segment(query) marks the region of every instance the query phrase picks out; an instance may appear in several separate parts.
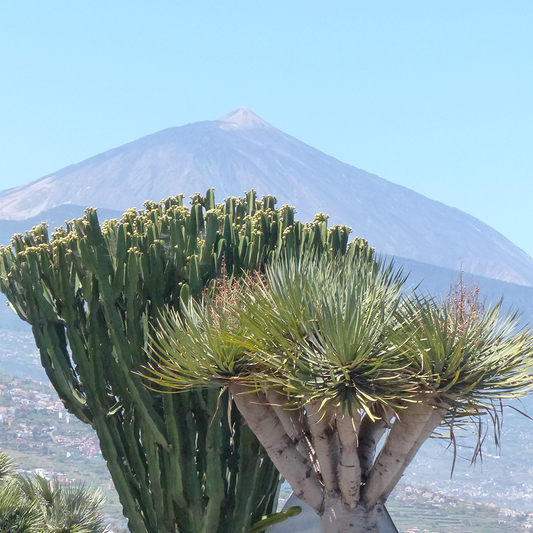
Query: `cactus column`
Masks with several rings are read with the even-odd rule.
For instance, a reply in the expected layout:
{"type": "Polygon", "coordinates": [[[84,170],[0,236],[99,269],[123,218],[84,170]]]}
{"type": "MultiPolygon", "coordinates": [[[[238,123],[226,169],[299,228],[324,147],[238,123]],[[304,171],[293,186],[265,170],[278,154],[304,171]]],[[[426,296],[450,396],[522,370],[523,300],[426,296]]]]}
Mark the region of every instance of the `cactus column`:
{"type": "MultiPolygon", "coordinates": [[[[151,329],[157,327],[159,314],[166,306],[179,310],[181,300],[200,297],[205,290],[214,289],[217,276],[236,277],[278,257],[280,253],[297,254],[309,246],[319,253],[346,253],[349,229],[341,226],[326,230],[326,216],[317,216],[312,224],[294,222],[294,208],[275,209],[275,197],[265,197],[259,201],[252,190],[244,199],[229,198],[224,204],[215,204],[213,190],[208,190],[205,197],[194,195],[190,208],[183,206],[182,197],[170,198],[160,204],[146,203],[144,211],[128,210],[121,220],[105,221],[101,227],[95,209],[89,208],[82,219],[73,220],[50,236],[44,224],[12,239],[12,247],[1,249],[0,287],[20,317],[30,323],[47,374],[66,407],[81,420],[94,426],[132,533],[175,531],[182,533],[244,533],[262,516],[275,510],[280,476],[236,409],[229,409],[227,393],[210,390],[174,394],[149,389],[138,371],[148,362],[145,349],[151,329]]],[[[350,251],[358,249],[357,242],[350,246],[350,251]]]]}

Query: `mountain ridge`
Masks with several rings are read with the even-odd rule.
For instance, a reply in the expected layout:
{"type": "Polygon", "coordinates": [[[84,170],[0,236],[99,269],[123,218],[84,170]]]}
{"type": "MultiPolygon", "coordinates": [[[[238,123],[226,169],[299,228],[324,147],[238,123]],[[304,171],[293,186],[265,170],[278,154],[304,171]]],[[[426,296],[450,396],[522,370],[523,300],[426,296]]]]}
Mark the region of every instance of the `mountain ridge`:
{"type": "Polygon", "coordinates": [[[42,211],[66,204],[87,205],[123,211],[130,207],[141,207],[145,200],[156,201],[182,193],[186,196],[214,187],[217,201],[229,196],[237,196],[253,188],[260,194],[275,194],[280,204],[295,205],[301,222],[310,221],[317,212],[329,213],[331,224],[345,224],[353,228],[354,236],[364,237],[382,253],[410,258],[414,260],[525,285],[533,285],[533,259],[492,228],[468,214],[333,158],[279,130],[245,108],[240,108],[219,120],[198,122],[159,131],[64,168],[26,185],[0,192],[0,218],[9,220],[35,217],[42,211]]]}

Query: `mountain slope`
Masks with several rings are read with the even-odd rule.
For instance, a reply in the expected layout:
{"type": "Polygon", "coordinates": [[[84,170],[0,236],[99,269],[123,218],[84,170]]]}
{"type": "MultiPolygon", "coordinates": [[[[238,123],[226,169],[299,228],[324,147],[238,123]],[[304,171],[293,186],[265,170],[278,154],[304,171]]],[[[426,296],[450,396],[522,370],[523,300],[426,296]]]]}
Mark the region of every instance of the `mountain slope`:
{"type": "Polygon", "coordinates": [[[219,120],[201,122],[164,130],[70,166],[27,185],[0,193],[0,219],[24,219],[64,204],[94,205],[103,208],[124,210],[133,206],[140,207],[146,199],[157,201],[182,192],[187,196],[214,186],[217,200],[255,188],[259,194],[275,194],[280,204],[289,203],[297,207],[299,220],[311,220],[316,212],[329,213],[332,222],[350,225],[356,235],[364,237],[381,252],[457,270],[461,269],[492,278],[524,285],[533,285],[533,259],[500,234],[473,217],[374,175],[341,162],[278,130],[243,107],[219,120]]]}

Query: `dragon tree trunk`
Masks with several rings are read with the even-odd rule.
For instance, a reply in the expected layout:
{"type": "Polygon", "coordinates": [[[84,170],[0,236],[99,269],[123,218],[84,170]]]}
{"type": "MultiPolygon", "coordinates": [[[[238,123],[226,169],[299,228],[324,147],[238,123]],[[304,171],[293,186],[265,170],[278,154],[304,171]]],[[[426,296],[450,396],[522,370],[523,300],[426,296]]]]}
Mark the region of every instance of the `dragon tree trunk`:
{"type": "MultiPolygon", "coordinates": [[[[320,402],[310,402],[290,415],[283,408],[284,401],[276,400],[272,393],[254,390],[248,385],[233,382],[229,387],[238,408],[276,466],[293,489],[294,495],[308,506],[305,519],[308,523],[310,508],[316,513],[316,523],[321,522],[323,533],[398,533],[385,507],[385,502],[421,446],[441,422],[449,406],[436,395],[427,395],[408,405],[399,416],[384,408],[380,418],[366,414],[362,417],[360,412],[345,413],[338,407],[320,408],[320,402]],[[299,431],[299,427],[309,428],[305,434],[307,447],[299,447],[299,439],[292,436],[299,431]],[[379,454],[375,458],[376,446],[389,424],[391,429],[379,454]],[[289,419],[298,421],[295,426],[289,419]]],[[[281,533],[297,526],[298,517],[292,526],[273,528],[272,533],[281,533]]]]}
{"type": "Polygon", "coordinates": [[[399,533],[382,503],[377,504],[370,510],[361,505],[357,505],[353,508],[345,504],[340,496],[337,495],[332,497],[327,498],[325,503],[326,511],[321,518],[322,526],[324,533],[399,533]]]}

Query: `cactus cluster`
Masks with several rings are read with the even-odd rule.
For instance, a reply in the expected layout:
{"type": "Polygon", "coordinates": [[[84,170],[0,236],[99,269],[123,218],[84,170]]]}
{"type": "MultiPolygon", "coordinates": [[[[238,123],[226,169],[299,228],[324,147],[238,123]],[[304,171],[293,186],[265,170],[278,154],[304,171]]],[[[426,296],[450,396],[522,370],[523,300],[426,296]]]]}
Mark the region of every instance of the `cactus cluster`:
{"type": "Polygon", "coordinates": [[[67,223],[49,236],[45,224],[13,237],[12,246],[0,249],[0,288],[20,317],[31,324],[44,368],[65,406],[80,419],[94,426],[132,533],[175,531],[183,533],[245,533],[258,519],[275,511],[280,476],[248,427],[243,424],[226,391],[208,390],[173,394],[149,389],[138,371],[147,363],[146,346],[150,329],[156,327],[161,312],[166,306],[179,310],[182,299],[198,298],[222,276],[234,277],[259,268],[283,253],[296,254],[309,247],[320,253],[373,252],[361,238],[348,245],[349,228],[340,225],[327,230],[327,217],[319,214],[311,224],[295,222],[293,207],[275,208],[276,199],[270,195],[259,200],[253,190],[240,199],[232,198],[216,205],[212,188],[203,196],[195,194],[189,207],[183,205],[183,196],[170,198],[158,204],[147,201],[143,210],[128,209],[120,220],[109,220],[100,225],[95,208],[88,208],[84,217],[67,223]]]}

